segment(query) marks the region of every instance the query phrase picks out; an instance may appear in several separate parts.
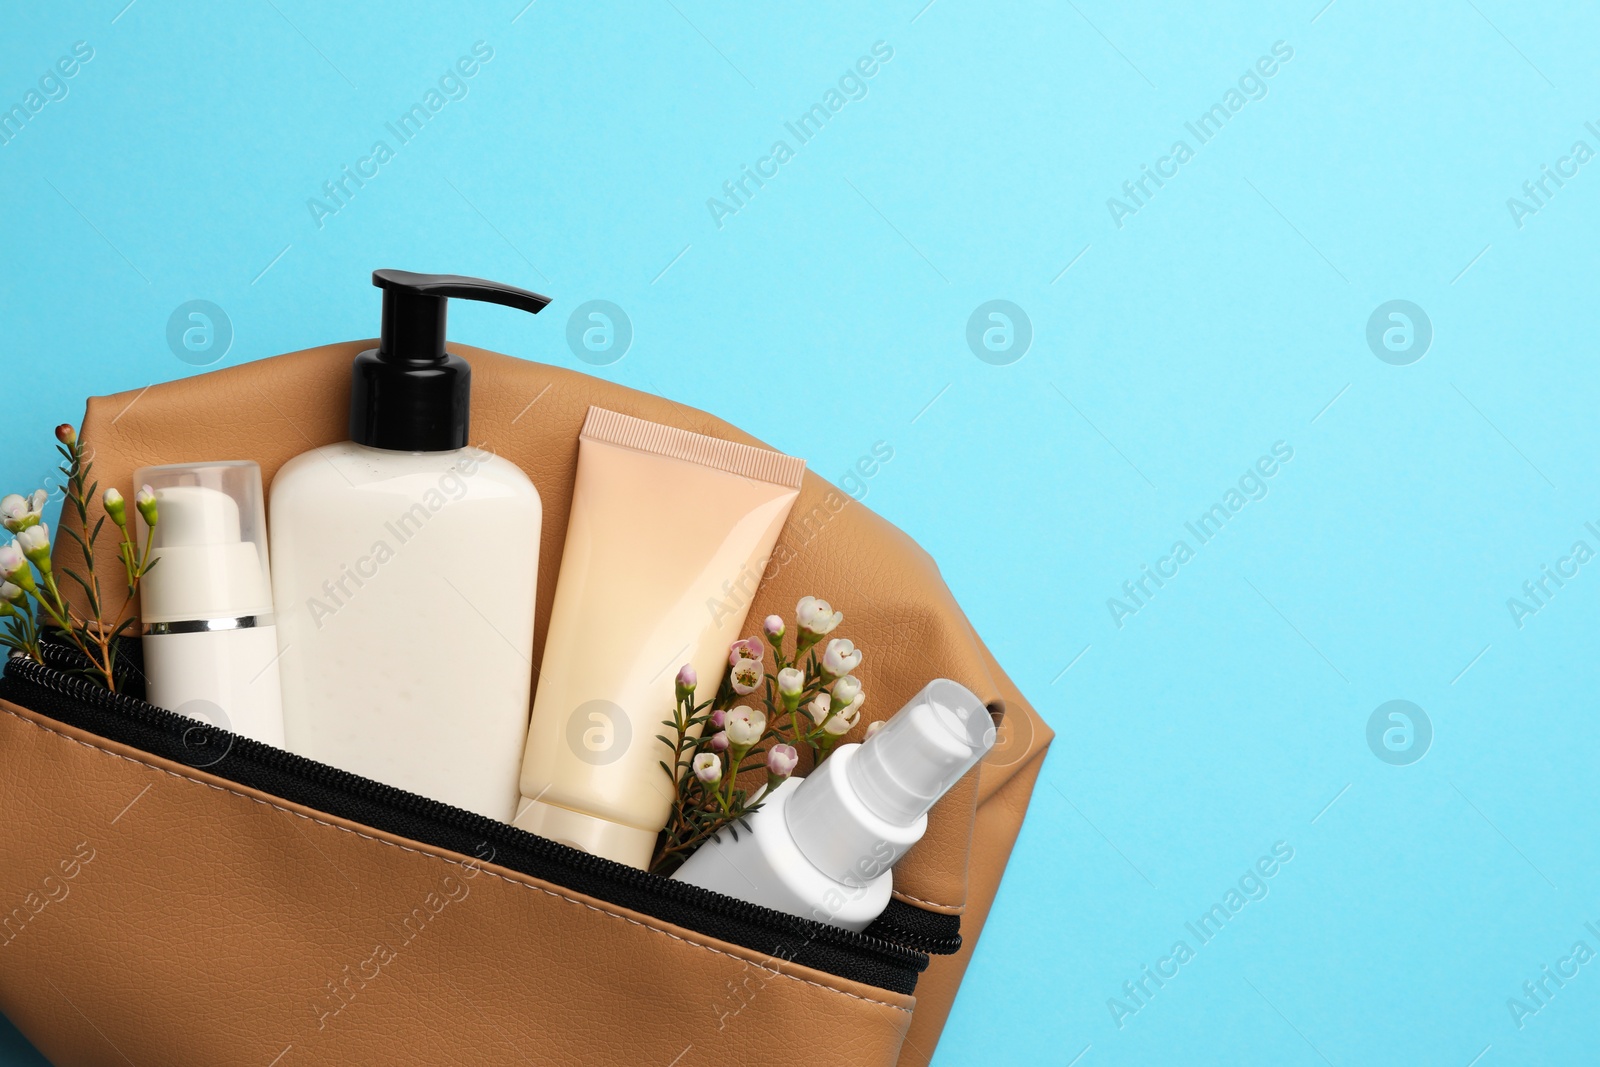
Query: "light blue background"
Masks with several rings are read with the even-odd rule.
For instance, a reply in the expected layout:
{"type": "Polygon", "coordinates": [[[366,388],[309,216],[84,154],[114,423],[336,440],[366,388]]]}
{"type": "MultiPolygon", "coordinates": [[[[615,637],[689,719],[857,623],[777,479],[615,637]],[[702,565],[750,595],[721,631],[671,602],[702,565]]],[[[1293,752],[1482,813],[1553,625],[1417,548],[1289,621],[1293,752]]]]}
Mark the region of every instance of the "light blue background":
{"type": "Polygon", "coordinates": [[[1517,224],[1506,202],[1600,123],[1593,8],[1456,0],[1413,6],[1354,0],[1166,6],[1149,4],[808,3],[780,13],[708,1],[348,4],[103,0],[8,7],[0,50],[0,104],[9,107],[77,40],[95,56],[0,154],[3,486],[20,490],[50,469],[50,426],[80,416],[82,398],[197,373],[165,340],[173,308],[196,297],[224,307],[236,336],[219,367],[376,331],[375,266],[476,274],[527,285],[557,298],[539,318],[457,302],[452,338],[659,391],[734,421],[837,479],[880,440],[895,454],[865,485],[865,501],[926,545],[982,634],[1060,735],[935,1063],[1549,1064],[1587,1055],[1600,1011],[1600,962],[1592,962],[1519,1030],[1505,1003],[1600,923],[1595,651],[1600,563],[1591,563],[1518,628],[1506,602],[1600,521],[1595,465],[1598,161],[1517,224]],[[306,204],[480,39],[495,57],[321,229],[306,204]],[[720,230],[705,203],[777,138],[879,40],[894,58],[720,230]],[[1106,1002],[1162,956],[1277,841],[1295,849],[1269,888],[1119,1029],[1106,1002]],[[1294,459],[1120,629],[1106,605],[1213,503],[1279,440],[1294,459]],[[589,369],[564,341],[570,310],[594,298],[624,307],[636,336],[620,363],[589,369]],[[973,309],[996,297],[1022,306],[1035,332],[1030,350],[1009,366],[976,359],[964,336],[973,309]],[[1421,762],[1392,767],[1367,747],[1368,716],[1391,698],[1423,707],[1435,734],[1421,762]],[[1391,366],[1367,347],[1367,317],[1391,298],[1420,304],[1435,334],[1421,361],[1391,366]],[[1207,145],[1184,129],[1280,40],[1294,55],[1207,145]],[[1196,156],[1119,228],[1106,203],[1182,137],[1196,156]]]}

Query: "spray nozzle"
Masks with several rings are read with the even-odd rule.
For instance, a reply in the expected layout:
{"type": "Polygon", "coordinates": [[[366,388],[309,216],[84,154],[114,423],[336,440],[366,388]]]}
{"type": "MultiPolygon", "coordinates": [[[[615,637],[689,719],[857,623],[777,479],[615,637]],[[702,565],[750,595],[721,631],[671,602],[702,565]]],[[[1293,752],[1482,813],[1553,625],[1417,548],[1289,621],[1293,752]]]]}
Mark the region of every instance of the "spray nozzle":
{"type": "Polygon", "coordinates": [[[373,272],[372,283],[383,290],[380,347],[360,353],[354,363],[350,424],[351,441],[372,447],[400,451],[451,451],[467,445],[470,392],[470,368],[464,359],[446,352],[447,299],[452,297],[495,303],[537,314],[551,299],[527,290],[472,277],[421,274],[384,268],[373,272]]]}
{"type": "Polygon", "coordinates": [[[859,748],[847,767],[846,776],[866,807],[890,824],[908,825],[927,812],[993,746],[996,730],[987,708],[976,695],[957,682],[936,678],[859,748]]]}
{"type": "Polygon", "coordinates": [[[929,683],[879,731],[860,745],[844,745],[796,787],[785,805],[785,822],[797,848],[820,872],[847,885],[864,886],[884,875],[925,832],[927,811],[993,746],[996,731],[987,708],[974,693],[952,680],[937,679],[929,683]]]}

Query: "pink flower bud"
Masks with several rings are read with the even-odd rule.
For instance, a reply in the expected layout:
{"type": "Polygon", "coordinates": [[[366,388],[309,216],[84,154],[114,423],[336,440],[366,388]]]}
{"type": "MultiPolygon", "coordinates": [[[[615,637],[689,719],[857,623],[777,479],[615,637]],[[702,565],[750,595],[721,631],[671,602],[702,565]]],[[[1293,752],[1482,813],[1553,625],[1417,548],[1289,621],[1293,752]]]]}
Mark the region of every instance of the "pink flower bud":
{"type": "Polygon", "coordinates": [[[782,617],[774,614],[767,616],[764,622],[764,632],[770,638],[781,638],[785,632],[785,624],[782,617]]]}
{"type": "Polygon", "coordinates": [[[713,735],[708,743],[712,751],[720,753],[726,751],[729,746],[729,739],[726,730],[720,730],[713,735]]]}
{"type": "Polygon", "coordinates": [[[715,729],[721,730],[725,724],[726,718],[726,711],[723,709],[716,709],[711,713],[709,721],[711,726],[715,729]]]}
{"type": "Polygon", "coordinates": [[[683,696],[689,696],[693,694],[697,685],[697,673],[692,665],[684,664],[676,676],[675,684],[678,695],[683,696]]]}
{"type": "Polygon", "coordinates": [[[785,778],[791,775],[797,767],[799,760],[798,753],[794,746],[782,743],[772,746],[768,754],[767,761],[767,769],[770,775],[779,778],[785,778]]]}

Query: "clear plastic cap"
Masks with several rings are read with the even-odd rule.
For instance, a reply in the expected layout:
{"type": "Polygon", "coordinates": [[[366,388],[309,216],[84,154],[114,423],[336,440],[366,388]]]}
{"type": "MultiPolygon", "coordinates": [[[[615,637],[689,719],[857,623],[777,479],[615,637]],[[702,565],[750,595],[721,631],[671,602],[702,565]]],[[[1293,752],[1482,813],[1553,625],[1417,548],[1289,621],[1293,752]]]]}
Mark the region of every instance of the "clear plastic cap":
{"type": "Polygon", "coordinates": [[[936,678],[860,747],[849,763],[845,774],[864,805],[877,816],[894,825],[908,826],[927,812],[970,768],[988,753],[997,733],[987,708],[977,696],[958,682],[936,678]]]}
{"type": "MultiPolygon", "coordinates": [[[[150,486],[156,497],[157,516],[150,557],[158,562],[141,582],[142,616],[146,624],[271,616],[272,606],[263,488],[260,467],[250,460],[148,467],[135,471],[135,487],[150,486]]],[[[137,518],[141,547],[150,530],[140,513],[137,518]]],[[[128,512],[137,511],[130,500],[128,512]]]]}

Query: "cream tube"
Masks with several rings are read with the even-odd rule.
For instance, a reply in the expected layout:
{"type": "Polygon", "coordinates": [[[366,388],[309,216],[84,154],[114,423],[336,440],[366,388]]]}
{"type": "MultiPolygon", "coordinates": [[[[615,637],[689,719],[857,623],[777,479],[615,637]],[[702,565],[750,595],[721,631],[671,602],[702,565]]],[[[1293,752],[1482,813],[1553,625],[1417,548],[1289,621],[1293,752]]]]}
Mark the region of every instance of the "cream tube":
{"type": "Polygon", "coordinates": [[[672,803],[673,786],[660,766],[672,753],[658,738],[672,715],[676,672],[686,663],[695,667],[703,698],[714,692],[725,672],[729,645],[741,635],[753,593],[801,486],[805,461],[765,449],[716,439],[591,406],[581,434],[575,488],[520,781],[522,798],[514,823],[522,829],[634,867],[646,868],[672,803]]]}

